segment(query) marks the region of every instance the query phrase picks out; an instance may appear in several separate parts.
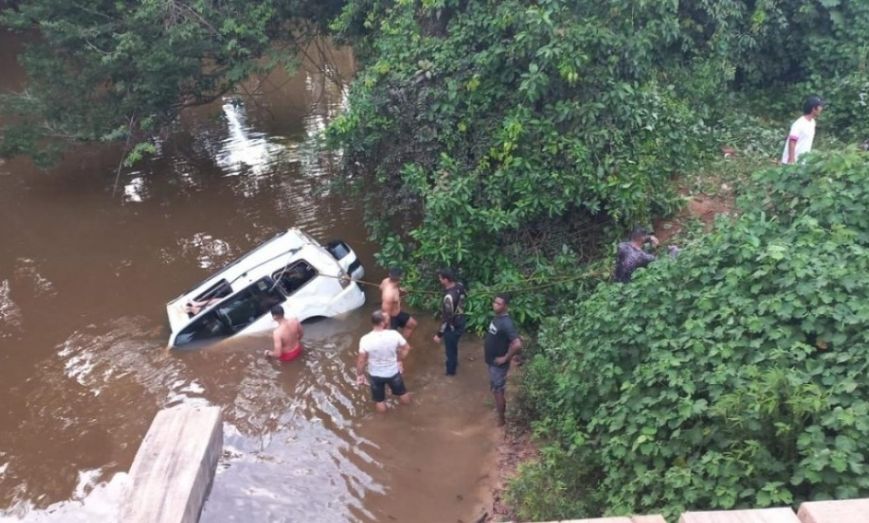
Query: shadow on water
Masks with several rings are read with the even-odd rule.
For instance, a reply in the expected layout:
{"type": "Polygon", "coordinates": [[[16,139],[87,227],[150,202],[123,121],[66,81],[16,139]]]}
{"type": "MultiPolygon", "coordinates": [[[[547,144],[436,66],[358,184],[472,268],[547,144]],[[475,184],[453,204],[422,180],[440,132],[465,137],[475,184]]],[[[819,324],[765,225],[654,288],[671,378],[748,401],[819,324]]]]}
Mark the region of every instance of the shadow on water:
{"type": "MultiPolygon", "coordinates": [[[[355,386],[354,356],[359,337],[369,330],[368,313],[379,297],[368,292],[368,305],[343,317],[307,323],[304,357],[281,366],[260,357],[269,337],[230,340],[197,352],[167,352],[166,301],[278,231],[297,225],[321,241],[343,237],[356,249],[372,280],[378,276],[356,201],[329,189],[328,182],[341,153],[322,149],[320,134],[347,103],[345,88],[332,79],[351,77],[354,65],[350,50],[327,49],[331,63],[306,61],[294,76],[279,72],[257,85],[269,87],[256,95],[229,99],[185,113],[151,159],[120,175],[118,194],[112,194],[119,151],[106,145],[77,148],[50,172],[39,172],[24,158],[0,162],[0,452],[0,521],[112,521],[131,461],[156,411],[180,403],[208,403],[224,408],[225,448],[202,521],[470,521],[485,493],[485,469],[495,446],[484,370],[479,361],[468,361],[457,380],[442,377],[442,350],[429,340],[435,324],[422,317],[407,370],[407,384],[416,397],[413,405],[375,416],[366,389],[355,386]]],[[[14,63],[17,40],[0,31],[0,91],[23,86],[23,75],[14,63]]],[[[476,356],[480,348],[468,343],[463,350],[476,356]]]]}

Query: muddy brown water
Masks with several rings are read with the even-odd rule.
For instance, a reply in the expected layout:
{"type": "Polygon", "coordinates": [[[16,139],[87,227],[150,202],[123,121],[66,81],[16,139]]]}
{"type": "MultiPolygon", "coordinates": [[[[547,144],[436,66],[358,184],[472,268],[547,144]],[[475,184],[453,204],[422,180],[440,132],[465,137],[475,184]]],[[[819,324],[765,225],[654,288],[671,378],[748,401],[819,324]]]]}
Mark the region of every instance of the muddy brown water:
{"type": "MultiPolygon", "coordinates": [[[[164,303],[217,268],[284,228],[298,226],[322,241],[342,237],[360,254],[370,280],[382,277],[361,223],[361,210],[352,197],[330,191],[327,182],[338,157],[323,150],[316,136],[346,105],[344,84],[355,69],[351,52],[319,46],[292,77],[282,73],[246,86],[255,93],[186,112],[153,159],[123,173],[113,195],[114,175],[120,151],[108,146],[77,147],[54,169],[43,173],[21,158],[0,163],[0,521],[110,521],[120,490],[115,485],[127,470],[154,414],[161,408],[183,403],[213,404],[223,407],[225,448],[201,521],[474,521],[486,499],[497,438],[478,341],[463,342],[459,377],[443,377],[443,352],[430,338],[436,323],[422,314],[407,366],[406,379],[415,403],[376,416],[365,390],[355,386],[354,357],[359,337],[369,330],[368,315],[379,297],[368,289],[366,305],[344,317],[306,324],[306,354],[291,364],[275,365],[259,356],[269,337],[234,340],[194,352],[168,352],[164,303]]],[[[0,91],[21,87],[26,80],[16,62],[18,39],[0,32],[0,91]]]]}

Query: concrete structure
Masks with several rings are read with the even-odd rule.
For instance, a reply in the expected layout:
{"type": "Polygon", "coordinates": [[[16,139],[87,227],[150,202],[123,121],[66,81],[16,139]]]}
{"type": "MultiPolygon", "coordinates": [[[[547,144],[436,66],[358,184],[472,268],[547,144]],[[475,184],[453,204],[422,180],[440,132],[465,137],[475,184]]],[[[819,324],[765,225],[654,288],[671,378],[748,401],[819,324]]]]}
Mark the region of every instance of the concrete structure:
{"type": "Polygon", "coordinates": [[[801,523],[791,509],[786,508],[776,508],[741,510],[697,512],[687,512],[682,514],[678,523],[801,523]]]}
{"type": "Polygon", "coordinates": [[[215,473],[217,463],[222,453],[223,438],[221,409],[217,407],[197,406],[179,406],[158,412],[136,455],[130,471],[130,490],[120,509],[121,521],[128,523],[194,523],[198,521],[201,510],[215,473]]]}
{"type": "MultiPolygon", "coordinates": [[[[679,523],[869,523],[869,499],[854,499],[852,500],[807,502],[800,505],[799,511],[797,515],[789,508],[745,509],[741,510],[686,512],[678,519],[679,523]]],[[[567,520],[548,523],[667,523],[661,515],[651,516],[633,516],[567,520]]]]}
{"type": "Polygon", "coordinates": [[[831,501],[807,502],[801,504],[798,513],[798,517],[802,523],[865,523],[869,522],[869,499],[852,499],[854,500],[831,501]]]}
{"type": "Polygon", "coordinates": [[[635,516],[613,517],[586,519],[565,521],[561,523],[666,523],[662,516],[656,515],[652,516],[635,516]]]}
{"type": "Polygon", "coordinates": [[[573,520],[564,520],[556,522],[548,522],[551,523],[666,523],[666,521],[661,515],[652,515],[648,516],[631,516],[613,517],[597,518],[573,520]]]}

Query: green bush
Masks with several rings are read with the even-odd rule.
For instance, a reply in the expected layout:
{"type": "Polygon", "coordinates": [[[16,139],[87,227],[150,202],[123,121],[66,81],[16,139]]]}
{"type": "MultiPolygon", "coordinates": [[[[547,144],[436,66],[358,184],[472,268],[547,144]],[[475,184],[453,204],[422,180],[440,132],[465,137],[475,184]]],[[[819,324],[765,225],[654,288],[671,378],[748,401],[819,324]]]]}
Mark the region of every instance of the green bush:
{"type": "MultiPolygon", "coordinates": [[[[501,288],[531,278],[525,288],[552,278],[556,264],[572,273],[584,263],[607,255],[606,247],[620,231],[677,209],[673,178],[720,154],[719,145],[739,146],[742,151],[778,156],[792,116],[798,112],[811,75],[830,78],[863,69],[866,47],[857,36],[869,29],[869,11],[861,5],[827,0],[764,2],[665,2],[544,0],[392,2],[388,0],[349,0],[331,28],[354,45],[364,65],[350,92],[348,111],[329,128],[333,143],[342,148],[346,176],[371,202],[367,221],[374,239],[382,246],[378,259],[382,265],[402,264],[409,269],[408,285],[434,288],[433,270],[442,265],[458,266],[479,289],[501,288]],[[791,94],[775,126],[757,125],[742,103],[762,88],[791,94]],[[574,255],[569,264],[553,260],[567,250],[574,255]]],[[[516,301],[513,311],[527,317],[531,325],[547,313],[543,296],[516,301]]],[[[836,114],[836,130],[862,125],[858,108],[836,114]]],[[[548,289],[550,295],[571,296],[572,287],[548,289]]],[[[410,296],[416,306],[429,306],[431,301],[410,296]]]]}
{"type": "Polygon", "coordinates": [[[545,323],[540,335],[540,351],[529,364],[522,387],[526,411],[536,414],[535,428],[550,441],[543,455],[560,455],[565,458],[527,466],[513,485],[513,496],[523,519],[547,519],[660,511],[671,517],[686,509],[723,509],[791,504],[810,499],[843,498],[869,495],[866,459],[869,449],[869,263],[869,154],[850,151],[811,155],[807,164],[758,172],[737,220],[719,222],[716,231],[685,249],[676,260],[662,260],[637,273],[630,285],[603,284],[570,315],[545,323]],[[557,480],[559,499],[541,504],[535,493],[557,480]]]}
{"type": "MultiPolygon", "coordinates": [[[[336,28],[351,36],[368,64],[350,90],[350,111],[331,125],[331,138],[342,147],[348,175],[362,187],[376,188],[376,211],[368,215],[373,237],[383,246],[378,259],[385,265],[399,263],[412,268],[408,284],[431,284],[433,270],[444,265],[461,267],[476,289],[528,287],[576,272],[580,264],[597,257],[615,229],[674,211],[678,204],[670,178],[703,157],[706,126],[659,68],[680,68],[681,51],[671,49],[679,39],[679,15],[672,4],[617,2],[607,5],[559,0],[541,3],[513,0],[505,2],[350,2],[336,28]]],[[[521,296],[512,309],[533,324],[547,313],[545,296],[521,296]]],[[[546,293],[563,295],[573,288],[565,285],[546,293]]]]}

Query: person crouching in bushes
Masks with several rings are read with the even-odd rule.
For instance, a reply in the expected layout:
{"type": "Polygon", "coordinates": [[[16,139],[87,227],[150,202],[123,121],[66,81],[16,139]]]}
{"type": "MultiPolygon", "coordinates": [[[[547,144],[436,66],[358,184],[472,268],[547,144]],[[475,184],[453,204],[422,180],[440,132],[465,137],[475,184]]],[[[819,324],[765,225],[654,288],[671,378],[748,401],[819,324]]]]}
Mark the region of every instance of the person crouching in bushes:
{"type": "MultiPolygon", "coordinates": [[[[632,275],[637,269],[644,267],[657,259],[656,255],[646,252],[645,246],[650,245],[652,249],[657,249],[659,245],[659,240],[645,229],[637,227],[631,233],[627,242],[619,242],[613,278],[616,282],[627,283],[631,281],[632,275]]],[[[669,252],[674,258],[679,251],[677,246],[669,246],[669,252]]]]}

